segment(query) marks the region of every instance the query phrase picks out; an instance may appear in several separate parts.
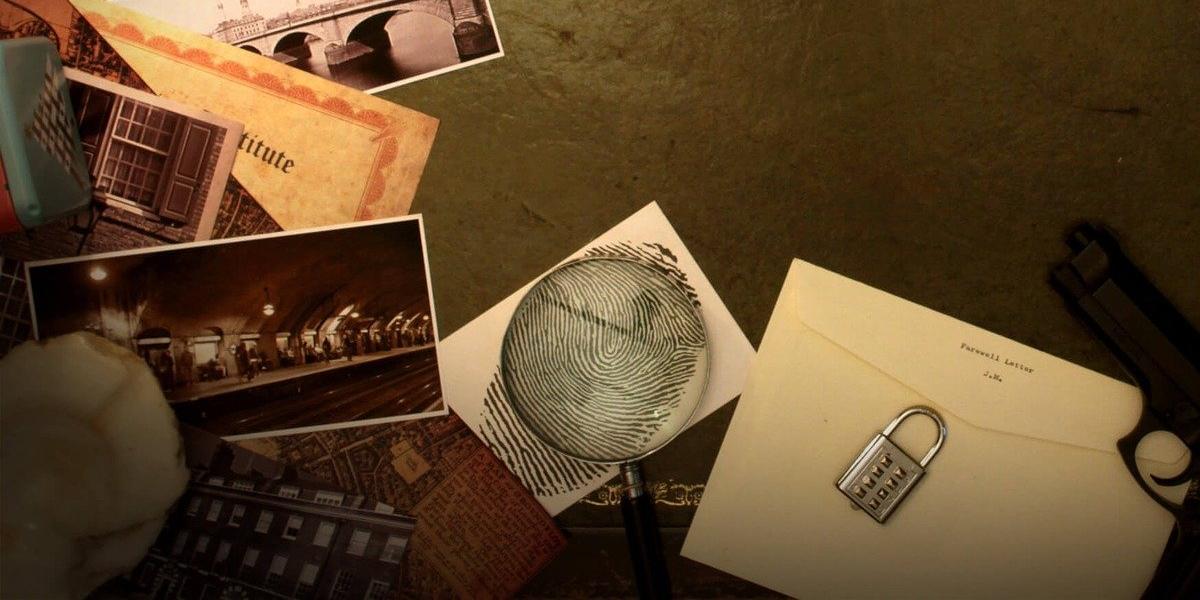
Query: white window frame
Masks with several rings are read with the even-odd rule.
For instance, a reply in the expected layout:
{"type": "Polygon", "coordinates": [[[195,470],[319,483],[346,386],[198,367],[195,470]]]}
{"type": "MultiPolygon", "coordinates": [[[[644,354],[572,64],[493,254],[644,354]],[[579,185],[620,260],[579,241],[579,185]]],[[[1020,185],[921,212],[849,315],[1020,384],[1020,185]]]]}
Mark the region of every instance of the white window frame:
{"type": "Polygon", "coordinates": [[[255,528],[255,532],[260,533],[268,533],[274,521],[274,512],[267,510],[263,510],[259,515],[255,528]]]}
{"type": "Polygon", "coordinates": [[[235,527],[241,526],[246,510],[246,506],[239,503],[235,503],[232,508],[230,516],[228,520],[228,525],[235,527]]]}
{"type": "Polygon", "coordinates": [[[390,563],[399,564],[403,555],[404,550],[407,544],[407,540],[403,536],[395,535],[389,535],[380,555],[379,560],[390,563]],[[389,551],[394,553],[394,556],[389,557],[389,551]]]}
{"type": "Polygon", "coordinates": [[[281,535],[282,539],[294,540],[298,538],[304,523],[304,518],[299,515],[289,515],[288,519],[281,535]],[[295,532],[291,533],[294,528],[295,532]]]}
{"type": "Polygon", "coordinates": [[[345,499],[345,494],[341,492],[335,492],[322,490],[316,492],[314,499],[315,502],[326,505],[333,506],[341,506],[345,499]]]}
{"type": "Polygon", "coordinates": [[[314,585],[320,570],[320,565],[316,563],[306,563],[302,568],[298,577],[298,583],[311,586],[314,585]]]}
{"type": "Polygon", "coordinates": [[[207,521],[214,522],[218,521],[221,512],[223,508],[223,502],[218,499],[213,499],[210,503],[206,518],[207,521]]]}
{"type": "Polygon", "coordinates": [[[387,594],[391,589],[391,585],[386,581],[372,579],[369,584],[364,596],[364,600],[383,600],[387,598],[387,594]]]}
{"type": "Polygon", "coordinates": [[[360,557],[364,556],[371,539],[371,531],[364,529],[354,529],[347,545],[346,552],[351,555],[360,557]]]}
{"type": "Polygon", "coordinates": [[[329,521],[320,521],[312,543],[314,546],[323,547],[328,547],[336,531],[336,524],[329,521]]]}

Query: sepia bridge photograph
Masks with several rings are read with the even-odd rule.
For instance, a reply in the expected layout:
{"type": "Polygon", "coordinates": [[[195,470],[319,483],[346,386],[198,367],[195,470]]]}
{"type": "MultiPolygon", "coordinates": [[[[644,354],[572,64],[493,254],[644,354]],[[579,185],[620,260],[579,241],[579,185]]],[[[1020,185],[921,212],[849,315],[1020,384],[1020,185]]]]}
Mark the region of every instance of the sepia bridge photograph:
{"type": "Polygon", "coordinates": [[[502,49],[487,0],[204,0],[184,6],[152,0],[131,0],[122,4],[245,50],[268,57],[291,66],[359,90],[373,92],[502,56],[502,49]]]}
{"type": "Polygon", "coordinates": [[[59,260],[29,263],[29,281],[36,333],[40,339],[75,330],[91,331],[135,351],[151,369],[180,420],[228,438],[247,438],[387,422],[445,414],[438,369],[435,323],[419,216],[316,230],[59,260]]]}

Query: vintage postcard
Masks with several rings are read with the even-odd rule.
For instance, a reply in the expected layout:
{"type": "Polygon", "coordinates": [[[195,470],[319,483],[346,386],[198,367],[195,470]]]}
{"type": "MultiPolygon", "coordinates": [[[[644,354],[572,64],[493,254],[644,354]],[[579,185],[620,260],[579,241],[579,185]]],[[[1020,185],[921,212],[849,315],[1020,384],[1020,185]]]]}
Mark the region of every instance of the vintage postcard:
{"type": "Polygon", "coordinates": [[[47,259],[209,239],[213,234],[243,131],[241,123],[68,67],[64,71],[93,193],[89,208],[68,218],[44,224],[31,232],[17,232],[0,237],[0,254],[22,260],[47,259]]]}
{"type": "Polygon", "coordinates": [[[43,338],[80,330],[92,331],[136,351],[151,366],[180,420],[232,440],[398,421],[448,413],[441,394],[436,328],[421,217],[417,216],[311,230],[27,263],[27,276],[35,337],[43,338]]]}
{"type": "Polygon", "coordinates": [[[358,90],[373,93],[501,57],[503,52],[488,0],[224,0],[201,2],[149,0],[108,0],[241,49],[358,90]]]}
{"type": "Polygon", "coordinates": [[[319,478],[227,442],[203,430],[186,426],[181,428],[191,480],[147,555],[127,577],[115,579],[102,588],[101,597],[156,598],[239,598],[256,597],[327,598],[341,595],[354,598],[392,598],[400,590],[407,560],[406,552],[417,522],[386,504],[339,488],[319,478]]]}
{"type": "MultiPolygon", "coordinates": [[[[569,458],[546,446],[521,424],[507,398],[500,374],[500,349],[510,318],[531,282],[443,341],[441,347],[444,360],[444,392],[449,404],[537,497],[550,514],[557,514],[616,476],[619,469],[569,458]]],[[[691,422],[696,423],[740,394],[740,390],[755,351],[657,204],[651,203],[568,258],[610,256],[630,258],[649,263],[669,274],[688,292],[702,315],[708,336],[710,374],[704,394],[691,422]]]]}
{"type": "MultiPolygon", "coordinates": [[[[0,0],[0,39],[34,36],[46,37],[57,45],[64,65],[93,76],[150,94],[155,93],[129,65],[67,0],[43,0],[30,4],[0,0]]],[[[232,174],[227,179],[210,238],[218,238],[260,234],[280,231],[282,227],[232,174]]],[[[138,236],[130,237],[117,245],[97,244],[95,248],[43,243],[44,238],[61,239],[60,234],[48,235],[47,228],[72,227],[73,223],[57,222],[39,228],[37,242],[25,236],[0,236],[0,254],[15,260],[32,260],[56,258],[91,252],[125,250],[167,242],[138,236]]],[[[307,197],[297,198],[297,202],[327,202],[329,198],[314,192],[307,197]]],[[[207,114],[218,114],[201,106],[184,104],[207,114]]],[[[102,236],[92,236],[97,241],[102,236]]]]}
{"type": "MultiPolygon", "coordinates": [[[[435,136],[437,119],[290,68],[274,60],[239,49],[101,0],[75,0],[74,4],[88,24],[156,94],[244,123],[233,175],[284,230],[403,215],[407,213],[435,136]]],[[[87,47],[68,47],[67,55],[90,54],[87,47]]]]}
{"type": "Polygon", "coordinates": [[[110,244],[99,238],[130,235],[130,231],[156,239],[152,243],[206,240],[211,236],[222,196],[226,187],[243,129],[240,123],[66,67],[65,73],[70,85],[70,94],[95,192],[92,213],[83,215],[78,227],[79,245],[89,252],[118,249],[114,246],[129,244],[126,239],[110,244]]]}

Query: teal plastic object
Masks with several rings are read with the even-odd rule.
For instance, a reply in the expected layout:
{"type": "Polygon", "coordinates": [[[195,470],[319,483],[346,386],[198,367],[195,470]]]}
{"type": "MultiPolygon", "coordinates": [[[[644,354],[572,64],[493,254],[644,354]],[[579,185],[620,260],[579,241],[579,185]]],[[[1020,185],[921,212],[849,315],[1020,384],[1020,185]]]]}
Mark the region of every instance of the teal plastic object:
{"type": "Polygon", "coordinates": [[[91,201],[92,187],[64,72],[56,47],[47,38],[23,38],[0,41],[0,156],[4,173],[0,176],[0,232],[4,233],[32,228],[85,209],[91,201]]]}

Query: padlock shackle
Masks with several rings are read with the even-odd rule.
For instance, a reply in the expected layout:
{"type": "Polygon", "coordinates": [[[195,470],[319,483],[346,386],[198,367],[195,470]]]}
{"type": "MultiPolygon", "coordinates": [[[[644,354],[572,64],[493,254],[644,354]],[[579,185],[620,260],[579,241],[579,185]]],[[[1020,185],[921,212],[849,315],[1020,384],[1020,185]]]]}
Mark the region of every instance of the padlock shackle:
{"type": "Polygon", "coordinates": [[[938,427],[938,437],[935,443],[921,460],[918,464],[924,469],[941,448],[947,436],[947,428],[944,422],[938,414],[931,408],[924,406],[915,406],[905,410],[896,417],[882,432],[885,437],[890,436],[902,421],[911,416],[919,414],[924,415],[932,419],[938,427]]]}

